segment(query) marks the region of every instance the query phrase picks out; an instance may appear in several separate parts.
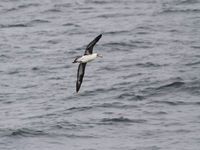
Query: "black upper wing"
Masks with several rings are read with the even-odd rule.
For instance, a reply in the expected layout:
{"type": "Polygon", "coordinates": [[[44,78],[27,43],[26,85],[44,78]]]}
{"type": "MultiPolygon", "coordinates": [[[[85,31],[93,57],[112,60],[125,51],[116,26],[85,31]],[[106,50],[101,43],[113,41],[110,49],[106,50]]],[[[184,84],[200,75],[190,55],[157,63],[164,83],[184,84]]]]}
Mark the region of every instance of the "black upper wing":
{"type": "Polygon", "coordinates": [[[76,88],[76,92],[78,92],[81,86],[83,79],[85,71],[86,63],[80,63],[78,68],[77,77],[76,88]]]}
{"type": "Polygon", "coordinates": [[[98,36],[92,41],[88,44],[86,50],[85,49],[85,54],[83,55],[88,55],[93,53],[93,48],[94,46],[99,40],[102,36],[102,34],[101,34],[98,36]]]}

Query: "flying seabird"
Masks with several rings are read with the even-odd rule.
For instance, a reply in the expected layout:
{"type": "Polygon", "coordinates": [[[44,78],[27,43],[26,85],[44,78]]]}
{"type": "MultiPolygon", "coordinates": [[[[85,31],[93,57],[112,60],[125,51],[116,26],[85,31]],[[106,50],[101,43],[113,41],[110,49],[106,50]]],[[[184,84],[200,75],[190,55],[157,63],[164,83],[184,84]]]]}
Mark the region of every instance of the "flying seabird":
{"type": "Polygon", "coordinates": [[[76,92],[78,92],[81,86],[83,79],[85,71],[85,69],[87,62],[89,62],[93,60],[97,57],[98,57],[102,58],[103,56],[96,53],[93,53],[93,48],[94,46],[99,40],[102,36],[102,34],[101,34],[98,36],[92,41],[87,45],[84,55],[75,59],[73,63],[80,63],[78,67],[77,77],[76,88],[76,92]]]}

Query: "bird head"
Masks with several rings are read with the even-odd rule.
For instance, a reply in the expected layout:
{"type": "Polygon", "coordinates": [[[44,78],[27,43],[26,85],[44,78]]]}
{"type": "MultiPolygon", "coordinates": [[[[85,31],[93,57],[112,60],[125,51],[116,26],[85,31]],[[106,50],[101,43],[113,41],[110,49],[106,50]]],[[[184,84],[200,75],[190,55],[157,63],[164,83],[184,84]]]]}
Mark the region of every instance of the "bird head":
{"type": "Polygon", "coordinates": [[[97,54],[97,57],[103,58],[103,56],[99,54],[97,54]]]}

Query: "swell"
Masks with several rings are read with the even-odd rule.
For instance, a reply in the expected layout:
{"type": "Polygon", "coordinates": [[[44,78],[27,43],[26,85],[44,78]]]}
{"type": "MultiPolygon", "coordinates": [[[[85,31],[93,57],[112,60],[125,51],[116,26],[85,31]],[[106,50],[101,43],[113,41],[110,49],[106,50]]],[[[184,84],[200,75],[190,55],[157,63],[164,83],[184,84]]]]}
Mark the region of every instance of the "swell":
{"type": "Polygon", "coordinates": [[[37,3],[30,3],[28,4],[24,4],[14,7],[8,9],[4,9],[4,12],[10,12],[17,11],[28,8],[33,7],[38,7],[41,5],[37,3]]]}
{"type": "Polygon", "coordinates": [[[179,2],[181,4],[192,4],[199,3],[198,0],[184,0],[179,2]]]}
{"type": "Polygon", "coordinates": [[[123,84],[125,83],[112,85],[115,87],[117,86],[118,89],[120,89],[121,93],[116,96],[115,98],[120,99],[129,100],[140,101],[150,97],[151,96],[159,96],[164,95],[175,92],[181,92],[182,90],[186,90],[186,83],[180,78],[173,78],[175,79],[170,79],[167,81],[151,81],[151,79],[147,79],[149,80],[147,83],[146,79],[144,83],[140,82],[130,83],[123,84]],[[131,89],[133,90],[130,90],[131,89]]]}
{"type": "Polygon", "coordinates": [[[65,114],[69,114],[77,112],[86,111],[91,109],[95,107],[89,106],[81,106],[83,107],[79,106],[81,107],[72,107],[65,110],[65,114]]]}
{"type": "Polygon", "coordinates": [[[123,109],[128,109],[131,108],[129,109],[136,108],[137,108],[137,105],[126,104],[119,102],[113,102],[111,103],[106,103],[100,104],[95,106],[95,108],[108,108],[123,109]]]}
{"type": "Polygon", "coordinates": [[[167,8],[169,9],[165,9],[160,13],[164,13],[162,14],[167,13],[199,13],[200,11],[200,9],[179,9],[167,8]]]}
{"type": "Polygon", "coordinates": [[[120,31],[113,31],[105,32],[104,35],[116,35],[121,34],[119,35],[123,34],[127,34],[131,31],[126,30],[122,30],[120,31]]]}
{"type": "Polygon", "coordinates": [[[31,27],[37,24],[41,24],[48,23],[50,22],[48,20],[36,19],[37,20],[33,20],[29,22],[25,23],[21,23],[7,24],[0,24],[0,28],[18,28],[31,27]]]}
{"type": "Polygon", "coordinates": [[[192,66],[197,65],[197,67],[199,67],[200,61],[195,61],[197,62],[193,62],[185,64],[187,66],[192,66]]]}
{"type": "MultiPolygon", "coordinates": [[[[67,124],[59,125],[59,123],[57,123],[57,125],[50,127],[48,131],[47,129],[46,132],[42,130],[36,130],[27,128],[15,129],[8,129],[0,131],[0,135],[4,137],[20,138],[33,137],[47,136],[50,137],[59,137],[61,136],[71,138],[94,138],[96,137],[86,134],[71,134],[67,132],[65,134],[65,131],[69,131],[69,128],[65,128],[64,125],[67,126],[69,125],[67,124]]],[[[80,129],[82,127],[74,125],[76,126],[76,129],[80,129]]],[[[71,127],[70,130],[72,129],[71,127]]]]}
{"type": "Polygon", "coordinates": [[[152,67],[160,67],[167,66],[167,64],[162,64],[164,65],[154,63],[152,62],[146,62],[144,63],[137,63],[136,66],[141,67],[147,68],[152,67]]]}
{"type": "Polygon", "coordinates": [[[68,27],[72,26],[77,27],[81,27],[77,24],[71,23],[66,23],[62,25],[64,26],[68,26],[68,27]]]}
{"type": "Polygon", "coordinates": [[[186,83],[184,82],[178,81],[174,81],[174,82],[167,84],[161,86],[157,88],[154,89],[159,90],[164,90],[172,88],[174,89],[175,88],[179,88],[184,87],[182,86],[186,83]]]}
{"type": "Polygon", "coordinates": [[[123,48],[123,52],[124,51],[128,50],[127,51],[131,48],[131,49],[136,48],[151,48],[153,47],[153,43],[149,41],[137,41],[129,40],[131,41],[121,42],[123,41],[119,42],[111,42],[103,44],[101,45],[104,47],[118,47],[123,48]]]}
{"type": "Polygon", "coordinates": [[[18,23],[16,24],[9,24],[5,25],[1,24],[0,27],[1,28],[16,28],[25,27],[29,27],[31,25],[24,23],[18,23]]]}
{"type": "Polygon", "coordinates": [[[200,104],[200,102],[192,102],[178,101],[161,101],[153,100],[155,101],[151,101],[150,103],[163,104],[172,106],[185,105],[190,105],[199,106],[200,104]]]}
{"type": "Polygon", "coordinates": [[[134,16],[130,13],[111,13],[113,14],[107,13],[109,14],[104,14],[96,16],[95,18],[101,18],[106,19],[115,18],[128,17],[129,16],[130,17],[134,16]]]}
{"type": "Polygon", "coordinates": [[[58,13],[62,12],[62,11],[56,8],[52,8],[52,9],[45,10],[45,11],[41,13],[48,13],[52,12],[53,13],[58,13]]]}
{"type": "MultiPolygon", "coordinates": [[[[132,92],[128,91],[130,92],[124,92],[120,94],[117,96],[116,97],[116,98],[121,100],[122,99],[129,100],[140,101],[145,99],[147,97],[145,95],[141,94],[137,93],[139,94],[132,92]]],[[[125,91],[127,91],[126,89],[125,91]]]]}
{"type": "Polygon", "coordinates": [[[42,136],[47,135],[47,133],[43,132],[45,131],[30,129],[26,128],[23,128],[19,129],[7,129],[3,131],[3,135],[5,136],[16,137],[27,137],[42,136]]]}
{"type": "Polygon", "coordinates": [[[165,95],[176,92],[188,91],[188,92],[193,90],[195,89],[187,89],[187,83],[182,80],[183,79],[178,78],[176,79],[170,79],[174,81],[158,81],[154,83],[150,81],[151,82],[147,83],[145,81],[145,86],[141,83],[130,84],[124,85],[118,85],[118,87],[122,92],[115,97],[117,99],[131,100],[138,101],[145,100],[146,98],[158,96],[165,95]],[[141,90],[136,90],[139,88],[141,90]],[[133,89],[131,92],[130,89],[133,89]],[[162,83],[163,82],[165,83],[162,83]]]}
{"type": "Polygon", "coordinates": [[[114,118],[104,118],[100,121],[105,124],[121,123],[142,123],[142,124],[147,122],[147,120],[141,119],[131,119],[123,117],[118,117],[114,118]]]}
{"type": "Polygon", "coordinates": [[[179,92],[183,90],[185,83],[181,81],[172,81],[174,82],[164,84],[159,86],[153,86],[147,87],[144,89],[140,91],[144,97],[153,97],[158,96],[165,95],[176,92],[179,92]]]}
{"type": "Polygon", "coordinates": [[[194,95],[199,96],[200,94],[200,80],[193,81],[193,80],[191,81],[171,81],[171,82],[169,81],[166,83],[156,87],[157,86],[152,87],[148,87],[140,91],[143,96],[145,97],[154,96],[158,96],[170,94],[174,93],[183,92],[187,93],[191,95],[194,95]]]}
{"type": "Polygon", "coordinates": [[[37,24],[46,23],[50,23],[50,21],[41,19],[37,19],[30,21],[29,25],[30,24],[37,24]]]}
{"type": "Polygon", "coordinates": [[[113,102],[109,103],[106,103],[98,104],[90,106],[83,106],[71,107],[65,110],[64,113],[65,114],[72,114],[77,113],[90,111],[93,110],[91,111],[98,109],[96,108],[101,108],[105,109],[106,108],[121,109],[128,109],[137,108],[137,106],[135,105],[126,104],[118,102],[113,102]]]}
{"type": "Polygon", "coordinates": [[[26,8],[33,7],[37,7],[41,4],[35,3],[30,3],[28,4],[23,4],[18,6],[18,8],[26,8]]]}
{"type": "Polygon", "coordinates": [[[185,87],[185,90],[193,95],[195,95],[200,96],[200,79],[196,79],[196,80],[188,82],[185,87]]]}
{"type": "Polygon", "coordinates": [[[106,87],[102,88],[98,88],[91,90],[86,90],[79,94],[82,96],[86,96],[86,97],[90,96],[94,96],[98,93],[99,94],[107,92],[107,93],[110,92],[114,91],[118,91],[122,88],[118,87],[113,87],[111,86],[107,88],[106,87]]]}

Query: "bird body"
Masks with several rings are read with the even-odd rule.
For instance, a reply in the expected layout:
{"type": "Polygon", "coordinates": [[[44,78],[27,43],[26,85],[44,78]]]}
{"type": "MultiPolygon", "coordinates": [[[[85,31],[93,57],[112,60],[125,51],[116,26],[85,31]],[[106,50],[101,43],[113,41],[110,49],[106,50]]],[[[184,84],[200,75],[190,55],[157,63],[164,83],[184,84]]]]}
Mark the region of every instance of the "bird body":
{"type": "Polygon", "coordinates": [[[102,36],[100,33],[100,35],[96,37],[93,41],[90,42],[86,48],[84,55],[75,59],[73,62],[74,63],[80,63],[78,67],[77,77],[76,88],[76,92],[78,92],[81,86],[85,72],[85,68],[88,61],[89,62],[93,60],[98,57],[102,57],[100,58],[104,57],[96,53],[93,53],[93,48],[94,46],[99,40],[102,36]]]}
{"type": "Polygon", "coordinates": [[[76,59],[75,60],[73,63],[77,63],[75,62],[81,63],[85,63],[89,62],[93,60],[97,57],[99,56],[100,57],[97,53],[92,53],[94,54],[85,55],[80,57],[76,59]]]}

